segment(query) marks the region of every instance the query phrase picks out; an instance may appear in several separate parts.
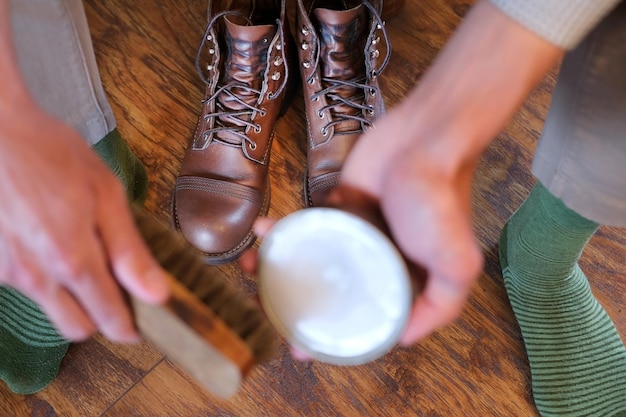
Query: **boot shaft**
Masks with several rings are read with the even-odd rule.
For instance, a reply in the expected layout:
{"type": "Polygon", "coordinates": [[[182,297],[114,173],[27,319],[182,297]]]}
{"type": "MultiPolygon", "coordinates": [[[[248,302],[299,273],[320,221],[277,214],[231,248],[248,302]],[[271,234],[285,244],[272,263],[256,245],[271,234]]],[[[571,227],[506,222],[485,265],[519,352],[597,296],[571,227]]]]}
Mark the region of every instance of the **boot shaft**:
{"type": "Polygon", "coordinates": [[[360,135],[373,126],[377,118],[384,113],[385,107],[377,78],[389,60],[390,48],[383,21],[380,16],[383,1],[328,1],[298,0],[296,38],[307,121],[307,178],[305,184],[306,205],[320,205],[331,188],[337,184],[340,171],[344,162],[360,135]]]}

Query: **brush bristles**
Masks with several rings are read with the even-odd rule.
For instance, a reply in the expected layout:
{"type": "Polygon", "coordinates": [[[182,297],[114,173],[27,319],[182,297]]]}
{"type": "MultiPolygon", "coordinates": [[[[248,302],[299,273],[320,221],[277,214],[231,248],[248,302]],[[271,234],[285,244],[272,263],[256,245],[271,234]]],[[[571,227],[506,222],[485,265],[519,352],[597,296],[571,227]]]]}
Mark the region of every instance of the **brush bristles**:
{"type": "Polygon", "coordinates": [[[155,218],[139,209],[134,208],[135,219],[139,230],[155,258],[161,265],[165,269],[208,307],[232,330],[249,346],[257,363],[270,358],[276,350],[277,338],[275,331],[261,310],[259,305],[225,279],[218,269],[205,264],[198,254],[192,251],[179,234],[171,230],[155,218]]]}

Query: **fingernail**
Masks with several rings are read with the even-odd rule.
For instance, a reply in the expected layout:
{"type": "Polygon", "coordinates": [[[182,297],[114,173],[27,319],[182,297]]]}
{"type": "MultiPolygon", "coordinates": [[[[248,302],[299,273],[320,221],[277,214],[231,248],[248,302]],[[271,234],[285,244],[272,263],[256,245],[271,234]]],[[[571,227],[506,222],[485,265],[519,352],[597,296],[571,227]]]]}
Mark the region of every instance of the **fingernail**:
{"type": "Polygon", "coordinates": [[[306,362],[310,361],[312,360],[310,356],[297,349],[292,347],[291,349],[291,353],[294,358],[299,361],[306,362]]]}
{"type": "Polygon", "coordinates": [[[116,336],[116,341],[120,343],[129,344],[136,344],[142,341],[142,340],[141,336],[137,333],[137,331],[133,329],[132,331],[127,331],[122,334],[119,334],[117,338],[116,336]]]}
{"type": "Polygon", "coordinates": [[[134,334],[128,336],[126,343],[131,344],[136,344],[141,342],[142,341],[142,337],[136,332],[134,332],[134,334]]]}
{"type": "Polygon", "coordinates": [[[170,290],[168,283],[167,276],[166,272],[159,268],[154,268],[147,272],[145,275],[146,288],[149,292],[148,296],[149,296],[151,302],[159,303],[163,302],[168,298],[170,290]]]}
{"type": "Polygon", "coordinates": [[[259,237],[264,237],[267,233],[271,227],[274,222],[274,221],[268,218],[258,218],[255,222],[253,226],[254,233],[259,237]]]}
{"type": "Polygon", "coordinates": [[[408,335],[402,337],[399,342],[399,345],[403,347],[408,347],[410,346],[418,340],[418,338],[412,335],[408,335]]]}

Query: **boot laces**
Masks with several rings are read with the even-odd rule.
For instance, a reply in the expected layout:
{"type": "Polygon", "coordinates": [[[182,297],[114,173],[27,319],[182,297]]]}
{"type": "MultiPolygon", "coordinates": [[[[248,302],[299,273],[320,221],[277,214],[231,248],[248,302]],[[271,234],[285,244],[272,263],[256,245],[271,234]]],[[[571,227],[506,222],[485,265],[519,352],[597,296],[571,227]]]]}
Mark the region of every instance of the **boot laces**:
{"type": "MultiPolygon", "coordinates": [[[[322,113],[327,110],[332,110],[334,117],[329,122],[322,127],[321,133],[327,137],[329,129],[335,125],[338,125],[348,120],[353,120],[358,122],[363,126],[373,127],[373,122],[364,116],[363,111],[373,115],[375,110],[371,105],[362,104],[364,95],[360,94],[355,94],[349,97],[343,97],[339,92],[347,87],[351,87],[359,90],[363,90],[365,94],[375,95],[379,93],[379,88],[368,84],[367,83],[368,76],[350,80],[345,80],[323,77],[321,77],[322,84],[328,86],[310,96],[311,100],[318,100],[322,96],[326,96],[328,104],[322,107],[319,111],[318,116],[322,117],[322,113]],[[360,110],[359,114],[349,114],[333,110],[338,106],[345,105],[360,110]]],[[[376,9],[367,0],[363,0],[363,5],[367,7],[370,13],[374,18],[376,22],[376,26],[368,38],[372,38],[374,30],[379,30],[383,37],[386,47],[386,54],[380,66],[371,71],[370,76],[374,78],[384,71],[390,59],[391,51],[389,39],[384,22],[376,9]]],[[[317,68],[319,64],[321,46],[319,38],[316,39],[313,67],[317,68]]],[[[315,72],[312,72],[306,81],[311,84],[314,82],[315,72]]],[[[352,131],[342,131],[341,134],[361,133],[363,129],[352,131]]],[[[378,37],[375,42],[379,42],[378,37]]]]}
{"type": "MultiPolygon", "coordinates": [[[[250,96],[254,95],[257,99],[253,101],[258,103],[260,97],[266,92],[254,88],[247,84],[236,80],[232,80],[223,85],[217,85],[215,90],[211,96],[202,100],[203,104],[214,102],[216,111],[205,115],[204,119],[208,121],[213,120],[212,126],[203,132],[202,136],[205,141],[211,138],[227,145],[236,146],[246,143],[249,148],[254,151],[258,145],[245,134],[251,129],[257,133],[261,133],[261,125],[253,121],[254,114],[264,116],[266,112],[264,108],[256,106],[242,99],[240,95],[250,96]],[[232,109],[225,107],[219,99],[220,95],[224,95],[242,106],[242,109],[232,109]],[[219,138],[214,134],[219,132],[228,132],[233,136],[241,140],[237,144],[219,138]]],[[[225,11],[215,15],[208,23],[196,55],[195,66],[198,75],[205,85],[211,87],[213,82],[205,73],[201,64],[201,57],[205,47],[213,48],[217,47],[217,40],[211,33],[216,24],[219,20],[228,16],[237,16],[243,18],[250,25],[254,25],[252,21],[239,11],[225,11]]],[[[267,92],[267,98],[273,99],[281,94],[285,88],[288,78],[288,67],[286,63],[285,46],[283,31],[283,25],[280,19],[275,19],[279,36],[279,43],[282,62],[285,66],[285,75],[278,89],[274,92],[267,92]]],[[[208,63],[206,71],[214,71],[217,63],[208,63]]]]}

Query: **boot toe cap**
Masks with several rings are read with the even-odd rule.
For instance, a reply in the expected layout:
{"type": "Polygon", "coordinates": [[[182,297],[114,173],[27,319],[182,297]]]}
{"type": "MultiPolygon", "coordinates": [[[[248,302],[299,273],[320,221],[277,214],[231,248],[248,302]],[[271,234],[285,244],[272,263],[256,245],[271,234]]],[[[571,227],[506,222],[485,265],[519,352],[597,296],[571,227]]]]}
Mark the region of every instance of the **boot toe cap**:
{"type": "Polygon", "coordinates": [[[233,190],[232,183],[217,184],[211,183],[212,187],[186,186],[179,184],[175,191],[173,206],[174,221],[177,228],[191,245],[203,253],[208,263],[222,263],[234,260],[255,241],[252,229],[255,220],[262,215],[266,205],[258,191],[247,187],[239,190],[233,190]]]}

